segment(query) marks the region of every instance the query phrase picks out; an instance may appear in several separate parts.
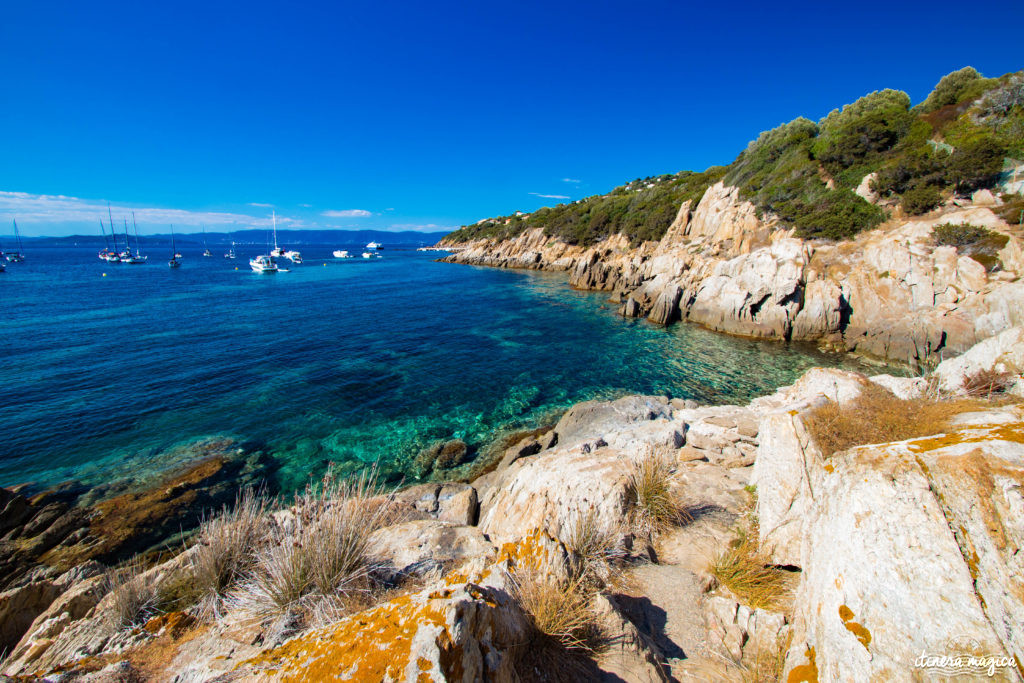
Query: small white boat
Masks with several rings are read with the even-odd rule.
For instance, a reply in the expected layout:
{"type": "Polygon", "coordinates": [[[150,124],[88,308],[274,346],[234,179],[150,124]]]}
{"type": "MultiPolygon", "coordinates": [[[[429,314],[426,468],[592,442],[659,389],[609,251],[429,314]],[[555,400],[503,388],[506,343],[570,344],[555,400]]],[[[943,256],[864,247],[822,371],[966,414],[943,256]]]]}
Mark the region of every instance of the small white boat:
{"type": "Polygon", "coordinates": [[[179,268],[181,264],[179,259],[182,258],[180,254],[176,252],[175,243],[175,238],[173,229],[173,225],[171,225],[170,230],[171,230],[172,252],[172,258],[168,262],[169,268],[179,268]]]}
{"type": "Polygon", "coordinates": [[[124,255],[120,256],[120,262],[127,264],[143,264],[147,263],[148,256],[137,255],[138,254],[133,255],[129,253],[124,255]]]}
{"type": "Polygon", "coordinates": [[[302,264],[302,258],[300,252],[293,250],[288,250],[283,253],[284,258],[288,259],[294,263],[298,264],[302,264]]]}
{"type": "Polygon", "coordinates": [[[381,248],[381,245],[376,242],[372,241],[366,245],[366,248],[372,250],[376,250],[381,248]]]}
{"type": "Polygon", "coordinates": [[[224,254],[224,258],[233,260],[236,259],[236,255],[234,247],[236,242],[232,241],[231,246],[228,252],[224,254]]]}
{"type": "Polygon", "coordinates": [[[275,273],[279,270],[277,265],[272,256],[265,255],[261,255],[249,260],[249,263],[253,271],[259,273],[275,273]]]}
{"type": "Polygon", "coordinates": [[[347,258],[351,258],[351,256],[347,250],[335,250],[332,255],[336,258],[342,259],[347,258]]]}
{"type": "Polygon", "coordinates": [[[381,258],[381,255],[375,252],[363,252],[362,255],[363,258],[368,259],[377,258],[381,258]]]}

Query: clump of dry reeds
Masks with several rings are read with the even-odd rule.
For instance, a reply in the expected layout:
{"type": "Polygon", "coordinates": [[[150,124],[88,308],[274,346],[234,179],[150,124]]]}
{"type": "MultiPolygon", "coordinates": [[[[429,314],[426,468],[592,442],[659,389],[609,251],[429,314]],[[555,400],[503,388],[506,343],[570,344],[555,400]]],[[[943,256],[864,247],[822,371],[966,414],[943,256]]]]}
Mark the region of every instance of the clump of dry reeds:
{"type": "Polygon", "coordinates": [[[104,616],[108,626],[113,631],[121,631],[139,626],[155,614],[158,600],[158,592],[154,582],[146,580],[143,576],[145,569],[140,558],[136,557],[121,566],[107,570],[104,579],[104,586],[109,596],[104,616]]]}
{"type": "Polygon", "coordinates": [[[672,527],[682,525],[693,520],[671,484],[672,468],[668,458],[653,452],[640,457],[631,464],[627,489],[634,529],[641,537],[652,538],[672,527]]]}
{"type": "Polygon", "coordinates": [[[793,588],[792,573],[771,564],[769,559],[760,551],[755,532],[741,529],[738,536],[712,563],[711,572],[718,580],[736,595],[739,600],[750,607],[776,611],[782,609],[789,601],[793,588]]]}
{"type": "Polygon", "coordinates": [[[987,404],[977,399],[966,398],[947,398],[932,396],[914,399],[900,399],[884,388],[874,384],[868,384],[862,390],[859,396],[845,406],[831,401],[815,409],[803,420],[825,458],[858,445],[899,441],[942,433],[948,429],[951,418],[963,412],[984,408],[987,404]]]}
{"type": "Polygon", "coordinates": [[[344,613],[346,605],[357,601],[372,589],[371,578],[375,566],[371,557],[370,538],[373,532],[396,521],[396,508],[393,496],[384,494],[378,485],[375,471],[366,472],[352,480],[337,480],[329,470],[318,486],[311,485],[298,495],[286,518],[272,528],[253,565],[231,596],[232,605],[260,620],[288,618],[306,623],[332,620],[344,613]]]}
{"type": "Polygon", "coordinates": [[[197,611],[200,618],[213,618],[221,613],[223,599],[228,589],[251,569],[267,533],[267,499],[262,493],[246,488],[237,496],[234,508],[223,508],[219,514],[204,518],[199,527],[194,548],[189,555],[187,573],[198,600],[197,611]]]}

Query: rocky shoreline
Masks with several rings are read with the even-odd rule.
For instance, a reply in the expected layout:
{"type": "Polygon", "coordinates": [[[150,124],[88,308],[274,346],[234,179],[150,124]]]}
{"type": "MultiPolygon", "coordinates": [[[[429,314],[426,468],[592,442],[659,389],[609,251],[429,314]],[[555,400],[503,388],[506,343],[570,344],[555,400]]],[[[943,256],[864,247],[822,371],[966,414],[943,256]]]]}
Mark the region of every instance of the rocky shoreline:
{"type": "Polygon", "coordinates": [[[754,205],[740,198],[738,189],[719,183],[711,187],[696,206],[685,202],[662,240],[633,245],[621,234],[584,249],[548,237],[538,227],[507,241],[440,242],[459,249],[443,260],[452,263],[568,272],[573,288],[608,292],[623,316],[644,318],[661,325],[684,319],[729,334],[768,339],[813,341],[834,349],[917,366],[930,366],[1012,326],[1024,324],[1024,235],[990,210],[1000,201],[986,191],[976,193],[971,202],[952,201],[924,218],[893,218],[879,229],[860,234],[852,241],[836,243],[801,239],[771,216],[759,217],[754,205]],[[990,256],[989,267],[949,246],[938,246],[931,235],[934,225],[967,223],[987,228],[1006,239],[990,256]]]}
{"type": "MultiPolygon", "coordinates": [[[[961,357],[945,361],[925,380],[813,368],[794,384],[744,405],[704,406],[665,397],[639,396],[573,405],[551,430],[541,430],[508,447],[496,468],[468,483],[432,483],[360,500],[359,510],[389,508],[366,539],[367,562],[386,591],[312,624],[255,617],[228,598],[213,616],[189,602],[138,612],[144,619],[110,627],[127,584],[111,584],[105,565],[120,560],[116,536],[57,543],[62,562],[43,555],[0,593],[0,622],[7,652],[0,671],[19,680],[83,681],[363,680],[791,680],[916,680],[929,672],[914,663],[923,653],[945,654],[964,644],[1012,663],[996,670],[998,680],[1022,680],[1024,595],[1020,560],[1024,539],[1021,491],[1024,481],[1024,328],[1016,327],[978,344],[961,357]],[[860,397],[881,391],[891,400],[944,401],[957,409],[942,433],[826,454],[810,426],[822,405],[854,410],[860,397]],[[579,651],[539,632],[539,609],[523,595],[528,581],[558,586],[561,593],[580,590],[585,576],[587,624],[601,636],[600,647],[579,651]],[[661,463],[665,489],[686,508],[670,524],[642,531],[636,522],[644,507],[636,473],[646,463],[661,463]],[[771,600],[745,590],[723,566],[747,546],[759,548],[753,556],[781,588],[771,600]],[[956,403],[977,376],[999,379],[997,401],[956,403]],[[580,537],[583,527],[608,542],[596,555],[580,537]]],[[[240,472],[211,459],[154,492],[161,524],[174,523],[173,502],[223,488],[240,472]]],[[[136,590],[178,595],[191,580],[206,542],[200,541],[132,578],[136,590]]],[[[125,525],[151,501],[135,493],[90,513],[90,529],[125,525]]],[[[29,529],[53,501],[25,500],[5,491],[5,508],[25,518],[5,542],[38,537],[29,529]]],[[[295,506],[260,512],[254,520],[272,536],[294,534],[305,514],[298,498],[295,506]]],[[[320,511],[345,508],[347,498],[338,498],[320,511]]],[[[242,577],[229,596],[251,589],[242,577]]]]}

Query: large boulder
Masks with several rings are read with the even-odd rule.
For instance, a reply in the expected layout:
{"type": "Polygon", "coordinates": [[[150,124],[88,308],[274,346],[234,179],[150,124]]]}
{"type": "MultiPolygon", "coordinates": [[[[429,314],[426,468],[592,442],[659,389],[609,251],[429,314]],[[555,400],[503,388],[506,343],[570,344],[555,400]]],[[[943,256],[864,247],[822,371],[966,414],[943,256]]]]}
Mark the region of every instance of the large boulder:
{"type": "Polygon", "coordinates": [[[627,396],[613,401],[588,401],[574,405],[564,414],[555,427],[559,448],[570,448],[588,441],[598,439],[611,432],[617,431],[632,424],[663,418],[667,419],[671,417],[672,409],[663,397],[637,396],[627,396]]]}
{"type": "Polygon", "coordinates": [[[344,675],[353,680],[426,681],[517,681],[516,656],[528,640],[532,628],[529,619],[517,606],[511,596],[511,583],[505,565],[470,574],[469,580],[438,584],[419,592],[404,596],[348,617],[328,626],[296,637],[250,660],[240,667],[240,673],[262,680],[328,680],[344,675]]]}
{"type": "Polygon", "coordinates": [[[374,560],[383,570],[397,578],[412,576],[420,576],[446,571],[470,558],[492,556],[496,550],[477,527],[461,526],[437,520],[413,520],[375,531],[370,540],[370,546],[373,550],[374,560]]]}
{"type": "Polygon", "coordinates": [[[1009,391],[1023,397],[1024,395],[1024,327],[1019,326],[1004,331],[977,344],[965,353],[957,357],[945,360],[936,367],[934,374],[938,379],[940,388],[945,391],[955,393],[964,391],[964,382],[980,372],[1011,373],[1015,378],[1009,391]]]}
{"type": "MultiPolygon", "coordinates": [[[[948,434],[892,444],[859,447],[832,457],[827,463],[809,470],[813,501],[804,530],[801,582],[794,607],[794,640],[785,666],[795,677],[815,670],[819,680],[915,680],[914,662],[923,655],[956,654],[954,639],[973,644],[977,654],[1023,658],[1024,586],[1018,550],[1024,543],[1024,515],[1020,490],[1024,477],[1024,422],[1012,410],[1017,422],[984,426],[970,425],[948,434]]],[[[1008,680],[1020,680],[1013,667],[998,670],[1008,680]]]]}

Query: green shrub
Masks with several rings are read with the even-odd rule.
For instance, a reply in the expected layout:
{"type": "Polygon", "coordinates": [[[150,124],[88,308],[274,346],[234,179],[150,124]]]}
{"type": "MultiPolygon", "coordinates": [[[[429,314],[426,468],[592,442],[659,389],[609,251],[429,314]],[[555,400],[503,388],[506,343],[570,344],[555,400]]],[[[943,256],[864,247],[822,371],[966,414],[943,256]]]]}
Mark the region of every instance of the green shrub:
{"type": "Polygon", "coordinates": [[[832,112],[819,123],[820,132],[812,147],[815,156],[840,185],[854,186],[864,174],[859,169],[893,148],[909,131],[914,118],[909,112],[910,98],[906,93],[892,89],[872,93],[840,109],[832,112]],[[846,173],[851,169],[856,169],[855,173],[846,173]]]}
{"type": "Polygon", "coordinates": [[[977,243],[989,236],[992,232],[985,228],[964,223],[959,224],[945,223],[933,227],[933,238],[938,245],[945,246],[963,247],[977,243]]]}
{"type": "Polygon", "coordinates": [[[906,213],[910,215],[918,215],[925,214],[941,204],[942,200],[942,195],[937,187],[929,185],[921,185],[910,188],[903,193],[901,200],[901,205],[906,213]]]}
{"type": "Polygon", "coordinates": [[[1008,236],[989,230],[985,228],[964,223],[959,224],[945,223],[934,227],[932,232],[934,241],[939,245],[956,247],[958,252],[975,260],[985,267],[987,271],[994,271],[999,263],[998,252],[1004,248],[1009,240],[1008,236]]]}
{"type": "Polygon", "coordinates": [[[1024,217],[1024,195],[1017,194],[1013,195],[1007,194],[1002,196],[1003,205],[992,209],[998,216],[1008,223],[1018,225],[1022,224],[1022,217],[1024,217]]]}
{"type": "Polygon", "coordinates": [[[975,190],[995,186],[1001,172],[1006,149],[993,136],[983,135],[966,141],[953,152],[947,163],[947,173],[949,178],[956,186],[957,191],[961,193],[969,193],[975,190]]]}
{"type": "Polygon", "coordinates": [[[983,92],[986,80],[972,67],[968,66],[944,76],[925,100],[914,109],[920,114],[932,112],[944,106],[956,104],[966,99],[979,97],[983,92]]]}

